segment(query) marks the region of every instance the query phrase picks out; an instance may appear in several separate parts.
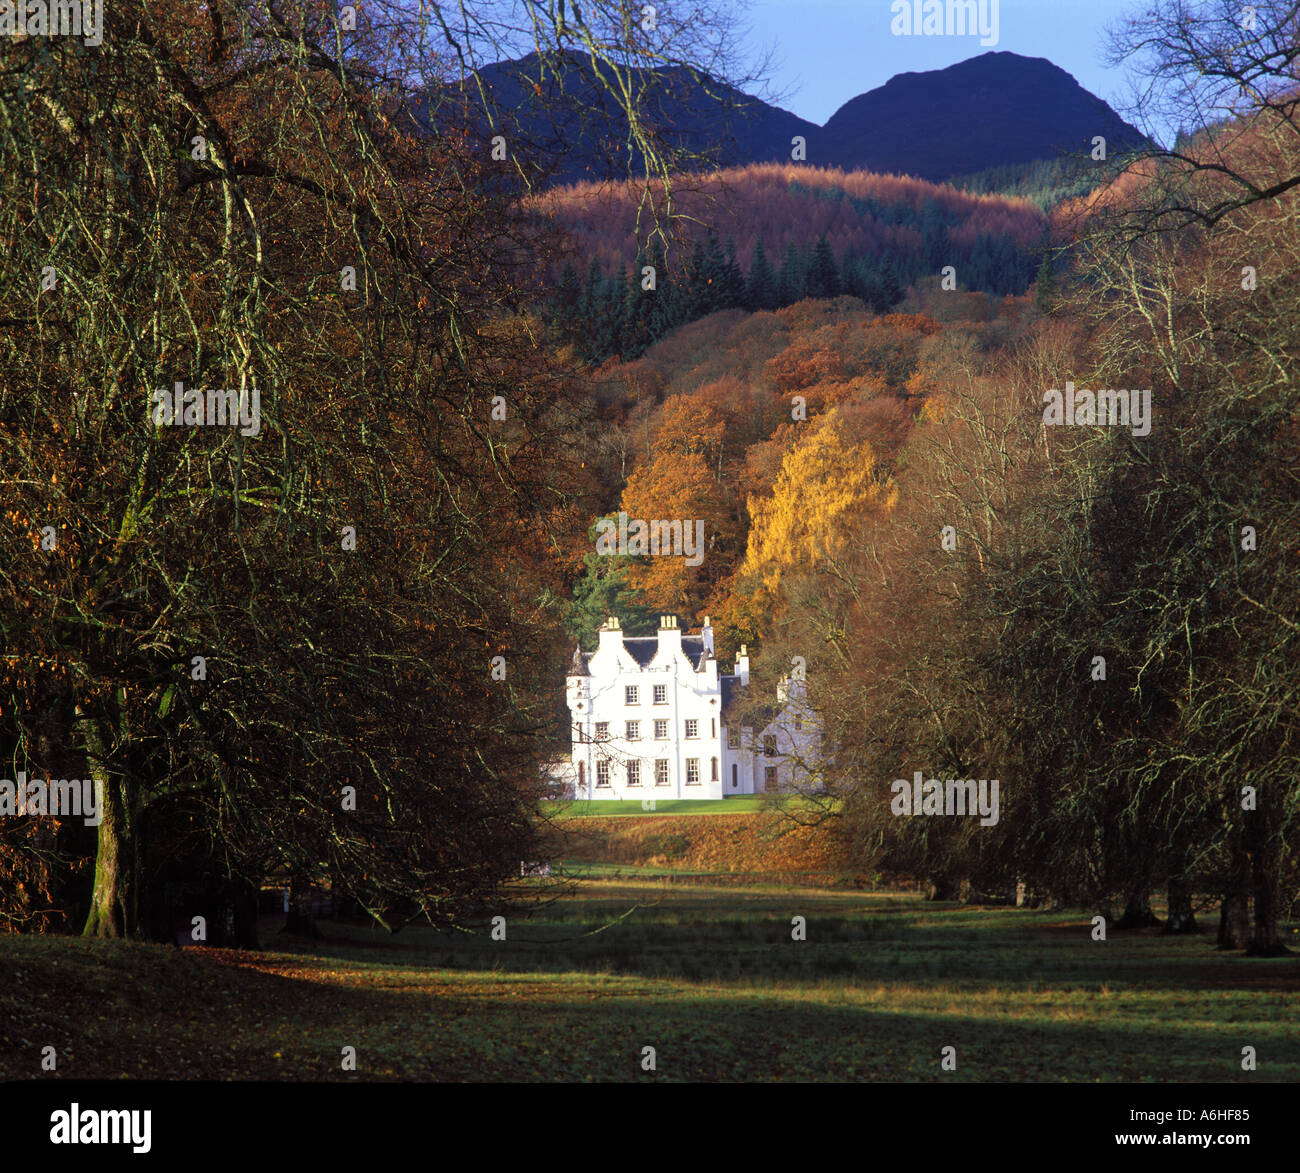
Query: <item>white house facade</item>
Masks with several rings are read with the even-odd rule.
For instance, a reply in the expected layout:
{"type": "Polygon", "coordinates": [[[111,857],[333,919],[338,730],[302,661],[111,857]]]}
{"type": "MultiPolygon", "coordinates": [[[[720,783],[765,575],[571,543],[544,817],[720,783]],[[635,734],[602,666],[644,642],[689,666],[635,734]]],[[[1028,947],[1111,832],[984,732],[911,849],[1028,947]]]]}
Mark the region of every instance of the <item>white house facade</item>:
{"type": "Polygon", "coordinates": [[[599,629],[597,650],[587,654],[577,647],[565,685],[572,730],[571,772],[574,797],[581,799],[719,799],[736,795],[814,788],[821,732],[806,700],[806,681],[787,677],[778,688],[777,704],[749,724],[741,725],[739,695],[749,682],[749,658],[743,645],[731,674],[721,673],[714,653],[713,632],[707,617],[699,634],[683,634],[675,616],[666,615],[655,636],[625,637],[615,616],[599,629]]]}

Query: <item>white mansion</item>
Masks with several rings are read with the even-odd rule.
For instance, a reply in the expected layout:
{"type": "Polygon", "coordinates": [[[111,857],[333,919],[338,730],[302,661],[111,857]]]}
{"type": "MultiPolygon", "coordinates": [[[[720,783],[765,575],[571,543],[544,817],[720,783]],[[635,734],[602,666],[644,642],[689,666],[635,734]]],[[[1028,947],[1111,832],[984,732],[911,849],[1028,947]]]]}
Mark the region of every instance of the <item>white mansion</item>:
{"type": "Polygon", "coordinates": [[[656,636],[625,637],[615,616],[608,619],[598,632],[599,646],[590,654],[576,648],[567,681],[567,702],[572,720],[572,755],[566,790],[578,799],[698,798],[707,799],[815,786],[816,761],[821,739],[814,712],[806,705],[806,683],[799,671],[779,684],[776,704],[742,718],[739,703],[741,690],[749,684],[749,658],[743,645],[732,674],[721,674],[714,655],[713,632],[707,616],[699,635],[683,635],[675,616],[665,615],[656,636]]]}

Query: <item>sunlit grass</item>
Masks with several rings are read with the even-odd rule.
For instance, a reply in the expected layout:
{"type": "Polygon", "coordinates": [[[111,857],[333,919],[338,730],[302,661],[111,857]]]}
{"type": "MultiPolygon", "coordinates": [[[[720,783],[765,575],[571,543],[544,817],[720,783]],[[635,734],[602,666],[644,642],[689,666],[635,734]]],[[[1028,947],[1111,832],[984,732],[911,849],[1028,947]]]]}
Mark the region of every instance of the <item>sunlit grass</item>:
{"type": "Polygon", "coordinates": [[[528,918],[508,917],[504,942],[491,940],[486,922],[473,934],[442,934],[416,927],[393,937],[369,927],[326,922],[323,944],[264,932],[267,953],[184,949],[60,938],[0,938],[0,961],[15,977],[0,987],[0,1016],[23,1022],[22,1040],[0,1063],[6,1075],[35,1075],[44,1042],[60,1047],[59,1076],[276,1079],[697,1080],[947,1080],[1300,1081],[1300,965],[1292,958],[1257,960],[1214,952],[1210,935],[1173,939],[1141,932],[1093,942],[1086,914],[936,906],[900,893],[731,888],[626,879],[580,883],[573,894],[528,918]],[[358,1048],[358,1073],[342,1073],[337,1056],[344,1044],[358,1048]],[[1242,1073],[1239,1055],[1246,1044],[1258,1050],[1259,1071],[1242,1073]],[[958,1071],[939,1071],[943,1046],[957,1047],[958,1071]],[[656,1047],[657,1072],[640,1070],[643,1046],[656,1047]],[[793,916],[806,917],[807,941],[791,940],[793,916]]]}

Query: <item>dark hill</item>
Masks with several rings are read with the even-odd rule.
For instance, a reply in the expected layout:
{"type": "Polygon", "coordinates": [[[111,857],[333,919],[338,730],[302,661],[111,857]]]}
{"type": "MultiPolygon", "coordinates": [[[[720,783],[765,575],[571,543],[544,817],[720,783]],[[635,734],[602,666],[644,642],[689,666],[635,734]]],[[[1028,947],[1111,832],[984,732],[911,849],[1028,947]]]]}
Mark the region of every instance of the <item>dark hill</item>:
{"type": "Polygon", "coordinates": [[[1000,166],[1090,151],[1094,135],[1105,136],[1109,156],[1145,143],[1143,136],[1063,70],[1044,58],[1030,58],[1007,52],[989,52],[941,70],[898,74],[883,86],[853,98],[831,116],[817,140],[816,162],[843,167],[912,174],[935,181],[1000,166]]]}
{"type": "MultiPolygon", "coordinates": [[[[626,147],[627,121],[620,108],[594,80],[589,57],[575,52],[567,54],[561,71],[545,68],[537,54],[481,68],[477,75],[499,109],[506,113],[508,124],[496,132],[508,134],[514,156],[531,165],[552,184],[627,177],[626,147]]],[[[789,159],[791,137],[801,134],[809,139],[819,131],[816,125],[733,88],[710,80],[697,80],[681,68],[632,71],[635,86],[644,94],[643,116],[666,149],[704,156],[705,163],[725,167],[789,159]]]]}
{"type": "MultiPolygon", "coordinates": [[[[1143,136],[1063,70],[1046,60],[1004,52],[989,52],[941,70],[903,74],[845,103],[821,129],[789,112],[715,82],[698,80],[682,69],[632,71],[646,95],[644,116],[669,148],[705,154],[706,162],[722,167],[789,161],[793,136],[806,137],[809,165],[912,175],[933,181],[1090,151],[1094,135],[1106,137],[1109,156],[1143,144],[1143,136]]],[[[577,52],[566,55],[562,69],[544,68],[537,55],[483,67],[477,75],[510,122],[494,132],[506,132],[513,153],[545,184],[626,177],[627,119],[593,80],[590,59],[577,52]]]]}

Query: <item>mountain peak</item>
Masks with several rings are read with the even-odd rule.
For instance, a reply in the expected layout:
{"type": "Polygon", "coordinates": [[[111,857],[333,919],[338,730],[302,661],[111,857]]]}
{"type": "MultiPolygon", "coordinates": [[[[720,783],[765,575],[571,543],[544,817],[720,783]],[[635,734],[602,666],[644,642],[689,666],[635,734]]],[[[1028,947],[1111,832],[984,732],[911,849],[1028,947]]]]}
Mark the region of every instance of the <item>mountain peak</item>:
{"type": "Polygon", "coordinates": [[[941,69],[897,74],[883,85],[849,100],[830,117],[817,140],[818,161],[837,166],[901,172],[937,180],[1003,165],[1029,162],[1089,150],[1094,136],[1104,136],[1112,152],[1141,145],[1143,136],[1063,69],[1043,57],[1028,57],[1007,51],[988,51],[941,69]]]}
{"type": "MultiPolygon", "coordinates": [[[[661,83],[653,91],[645,117],[672,141],[690,151],[711,152],[720,167],[789,160],[793,136],[803,136],[810,165],[912,175],[935,182],[991,168],[1088,153],[1096,136],[1105,137],[1111,155],[1144,144],[1144,136],[1049,59],[991,49],[941,69],[897,74],[882,85],[848,100],[821,128],[762,100],[721,85],[701,86],[683,70],[657,70],[661,83]]],[[[615,106],[600,97],[587,54],[574,50],[563,56],[568,76],[560,85],[553,68],[541,69],[537,54],[481,68],[479,78],[496,96],[500,108],[512,112],[535,163],[548,157],[551,183],[626,176],[626,163],[609,145],[626,141],[626,123],[615,106]],[[583,109],[605,107],[603,119],[569,118],[563,108],[577,97],[587,102],[583,109]]]]}

